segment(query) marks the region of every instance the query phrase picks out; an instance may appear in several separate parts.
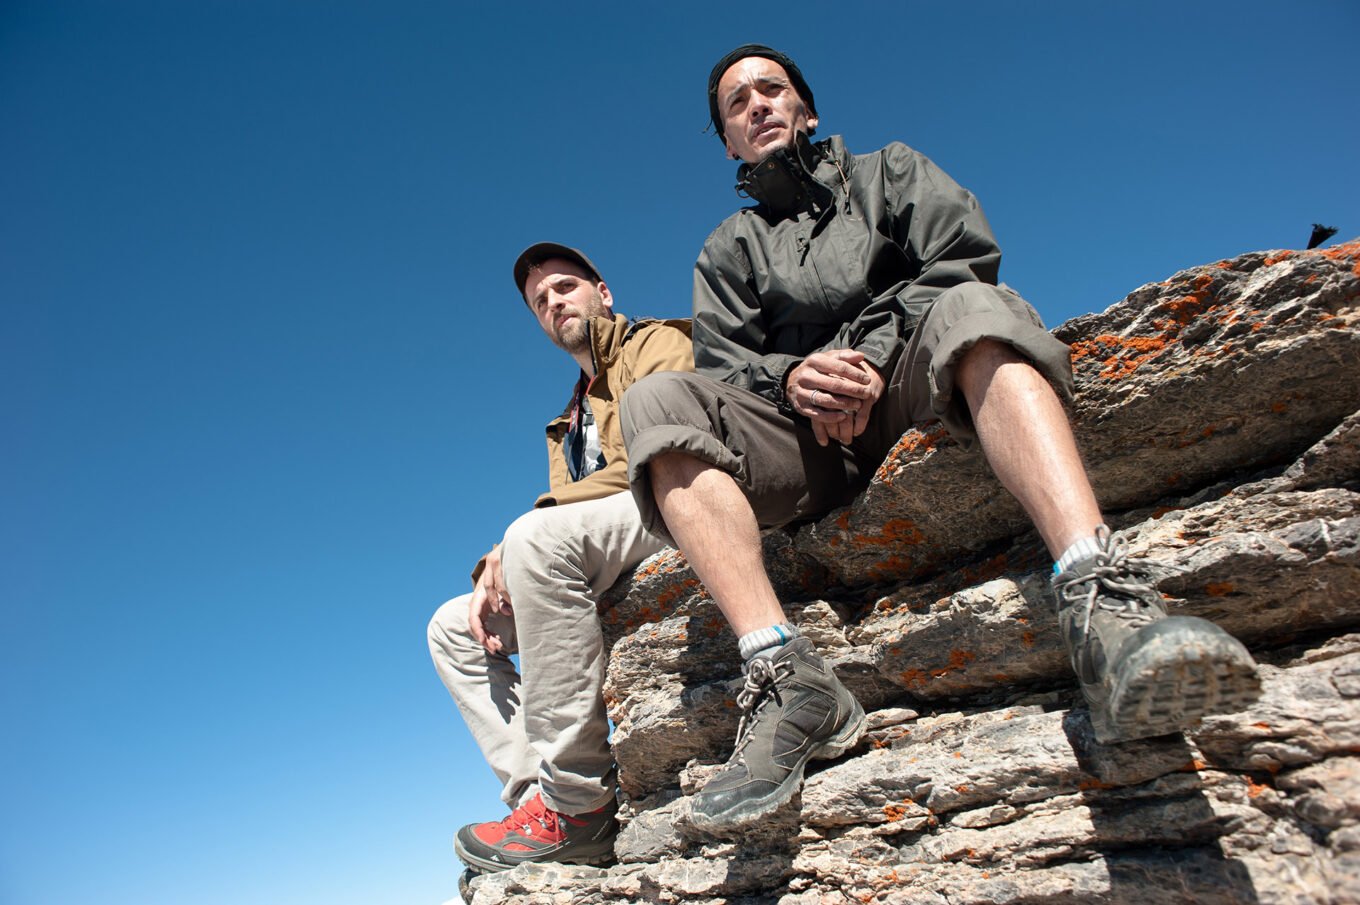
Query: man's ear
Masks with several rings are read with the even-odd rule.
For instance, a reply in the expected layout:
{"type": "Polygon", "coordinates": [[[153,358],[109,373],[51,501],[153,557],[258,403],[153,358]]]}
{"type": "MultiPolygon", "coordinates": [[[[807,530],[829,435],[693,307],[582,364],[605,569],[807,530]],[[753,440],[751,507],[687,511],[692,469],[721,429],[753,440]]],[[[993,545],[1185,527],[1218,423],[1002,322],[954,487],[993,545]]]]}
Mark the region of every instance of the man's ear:
{"type": "Polygon", "coordinates": [[[735,160],[739,159],[730,142],[724,137],[724,144],[726,151],[726,159],[731,160],[735,160]]]}
{"type": "Polygon", "coordinates": [[[819,118],[814,115],[808,117],[808,124],[809,134],[815,131],[819,123],[819,118]]]}
{"type": "Polygon", "coordinates": [[[596,286],[597,290],[600,294],[604,307],[612,312],[612,294],[606,284],[602,280],[596,286]]]}

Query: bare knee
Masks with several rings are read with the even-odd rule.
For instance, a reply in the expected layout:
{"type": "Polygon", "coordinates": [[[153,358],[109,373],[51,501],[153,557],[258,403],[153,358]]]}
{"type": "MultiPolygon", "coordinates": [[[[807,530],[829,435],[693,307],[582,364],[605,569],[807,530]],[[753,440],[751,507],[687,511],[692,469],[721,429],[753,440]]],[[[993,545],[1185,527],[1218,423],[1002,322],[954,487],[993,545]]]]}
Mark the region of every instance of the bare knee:
{"type": "Polygon", "coordinates": [[[965,353],[959,361],[956,371],[956,382],[970,404],[974,406],[980,405],[988,390],[998,378],[1004,380],[1010,377],[1022,379],[1041,378],[1031,362],[1006,343],[990,339],[981,339],[965,353]]]}
{"type": "Polygon", "coordinates": [[[706,472],[716,470],[716,466],[684,452],[670,451],[658,455],[651,459],[648,466],[654,492],[659,498],[673,489],[688,489],[706,472]]]}

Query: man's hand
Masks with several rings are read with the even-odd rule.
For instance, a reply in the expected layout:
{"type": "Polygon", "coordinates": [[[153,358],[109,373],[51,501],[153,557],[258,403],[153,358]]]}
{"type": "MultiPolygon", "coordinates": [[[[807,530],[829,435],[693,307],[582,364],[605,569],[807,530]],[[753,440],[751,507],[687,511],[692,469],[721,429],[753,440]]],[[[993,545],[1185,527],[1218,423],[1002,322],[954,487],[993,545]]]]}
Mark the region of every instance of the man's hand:
{"type": "Polygon", "coordinates": [[[825,447],[830,439],[847,445],[866,428],[872,408],[884,391],[884,379],[859,351],[840,349],[811,354],[790,371],[786,381],[785,394],[797,412],[810,419],[817,442],[825,447]]]}
{"type": "Polygon", "coordinates": [[[469,628],[474,638],[490,653],[494,654],[502,651],[504,647],[502,638],[486,629],[484,622],[490,615],[497,613],[508,616],[512,614],[511,601],[505,585],[500,553],[498,546],[486,555],[484,568],[476,584],[469,603],[469,628]]]}

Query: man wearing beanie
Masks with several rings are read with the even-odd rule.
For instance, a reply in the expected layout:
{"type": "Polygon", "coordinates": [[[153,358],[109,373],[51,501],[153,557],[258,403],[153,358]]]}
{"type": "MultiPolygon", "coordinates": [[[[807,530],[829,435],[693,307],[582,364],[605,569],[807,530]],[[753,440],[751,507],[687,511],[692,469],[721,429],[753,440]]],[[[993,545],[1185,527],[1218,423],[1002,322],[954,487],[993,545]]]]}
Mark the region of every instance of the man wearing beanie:
{"type": "Polygon", "coordinates": [[[965,446],[977,441],[995,474],[1025,508],[1055,559],[1054,578],[1059,620],[1100,741],[1117,741],[1177,731],[1207,713],[1240,710],[1260,693],[1254,662],[1241,644],[1208,621],[1167,615],[1158,595],[1127,568],[1125,542],[1104,525],[1061,403],[1073,393],[1068,348],[1046,331],[1033,307],[997,280],[1001,254],[977,201],[922,155],[897,142],[868,155],[851,155],[840,136],[813,143],[819,118],[812,91],[799,68],[783,52],[746,44],[723,57],[709,74],[708,99],[712,124],[731,158],[739,159],[738,188],[756,202],[722,222],[705,243],[695,268],[693,333],[697,373],[657,375],[632,388],[623,411],[633,490],[648,527],[672,537],[738,632],[747,662],[742,721],[733,758],[693,801],[694,822],[701,827],[724,828],[756,822],[790,799],[810,758],[836,755],[852,742],[863,717],[811,646],[785,620],[760,559],[759,529],[810,518],[851,500],[909,426],[936,418],[965,446]]]}
{"type": "Polygon", "coordinates": [[[613,311],[613,297],[594,264],[579,250],[547,241],[527,248],[512,269],[516,288],[548,338],[580,364],[580,374],[565,411],[547,426],[549,490],[507,529],[502,540],[473,570],[474,591],[444,603],[428,625],[428,641],[434,664],[503,789],[502,798],[512,810],[506,819],[464,826],[454,838],[457,855],[475,872],[500,871],[528,861],[610,862],[617,833],[614,765],[608,742],[609,728],[602,696],[605,658],[595,599],[622,574],[663,546],[644,529],[629,489],[617,401],[634,382],[655,372],[693,369],[688,321],[629,320],[613,311]],[[522,676],[509,657],[518,652],[522,676]]]}

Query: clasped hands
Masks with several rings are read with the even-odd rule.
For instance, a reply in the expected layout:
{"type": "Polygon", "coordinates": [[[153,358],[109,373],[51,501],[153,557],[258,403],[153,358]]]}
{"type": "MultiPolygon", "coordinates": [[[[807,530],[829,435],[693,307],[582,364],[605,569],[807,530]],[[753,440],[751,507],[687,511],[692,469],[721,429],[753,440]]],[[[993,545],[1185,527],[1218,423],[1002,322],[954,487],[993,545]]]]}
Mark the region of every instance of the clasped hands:
{"type": "Polygon", "coordinates": [[[848,348],[812,353],[787,373],[785,384],[785,397],[796,411],[809,419],[818,443],[825,447],[830,440],[847,445],[864,431],[873,407],[882,395],[885,384],[877,369],[865,359],[863,353],[848,348]]]}

